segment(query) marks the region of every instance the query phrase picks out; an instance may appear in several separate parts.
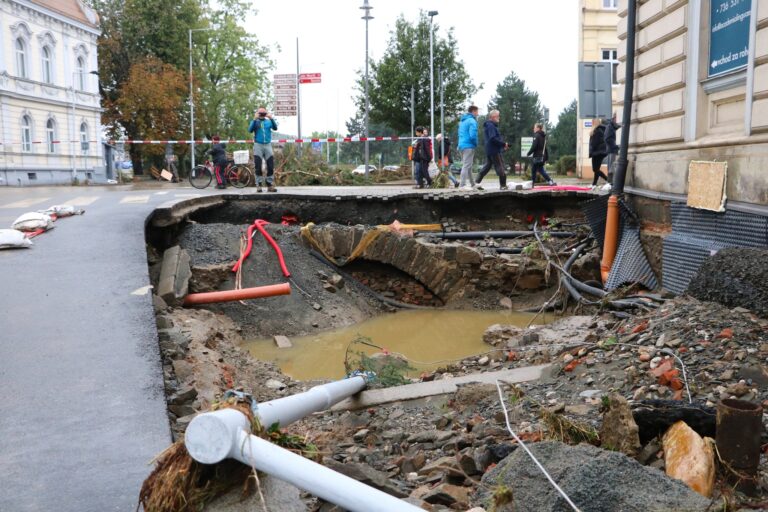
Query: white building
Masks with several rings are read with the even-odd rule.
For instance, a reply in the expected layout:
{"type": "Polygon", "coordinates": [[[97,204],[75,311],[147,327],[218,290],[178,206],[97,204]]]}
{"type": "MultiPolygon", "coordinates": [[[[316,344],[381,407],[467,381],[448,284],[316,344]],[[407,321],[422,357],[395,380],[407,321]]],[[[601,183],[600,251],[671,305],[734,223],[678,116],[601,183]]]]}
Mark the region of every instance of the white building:
{"type": "Polygon", "coordinates": [[[98,15],[80,0],[0,0],[0,186],[16,186],[32,184],[69,183],[76,176],[81,183],[86,179],[101,181],[105,179],[102,146],[100,142],[100,102],[98,87],[97,38],[100,33],[98,15]]]}

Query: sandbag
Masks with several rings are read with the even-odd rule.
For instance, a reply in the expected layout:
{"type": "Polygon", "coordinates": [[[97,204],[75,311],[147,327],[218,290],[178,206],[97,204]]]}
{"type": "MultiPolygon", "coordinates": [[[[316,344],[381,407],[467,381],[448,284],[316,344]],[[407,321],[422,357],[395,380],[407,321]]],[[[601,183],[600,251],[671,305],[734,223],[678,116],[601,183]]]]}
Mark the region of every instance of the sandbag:
{"type": "Polygon", "coordinates": [[[0,249],[23,248],[28,248],[32,246],[32,241],[26,238],[23,232],[13,229],[0,229],[0,249]]]}
{"type": "Polygon", "coordinates": [[[35,231],[40,229],[47,230],[54,227],[52,218],[47,214],[36,212],[28,212],[17,218],[11,225],[12,229],[26,232],[29,231],[35,231]]]}
{"type": "Polygon", "coordinates": [[[85,213],[85,211],[81,209],[78,209],[71,205],[53,205],[47,209],[38,211],[38,213],[42,213],[48,215],[55,215],[58,217],[66,217],[76,215],[81,215],[85,213]]]}
{"type": "Polygon", "coordinates": [[[711,497],[713,489],[715,473],[714,454],[711,438],[702,438],[683,421],[678,421],[669,428],[663,437],[663,448],[665,456],[666,473],[669,477],[683,481],[687,486],[705,497],[711,497]]]}

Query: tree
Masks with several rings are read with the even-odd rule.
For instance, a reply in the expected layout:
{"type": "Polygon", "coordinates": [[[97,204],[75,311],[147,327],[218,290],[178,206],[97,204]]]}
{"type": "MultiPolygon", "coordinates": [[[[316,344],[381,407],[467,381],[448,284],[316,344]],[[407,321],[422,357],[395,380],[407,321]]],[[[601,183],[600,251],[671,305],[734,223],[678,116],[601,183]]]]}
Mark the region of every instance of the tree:
{"type": "Polygon", "coordinates": [[[519,160],[521,149],[521,137],[533,135],[533,125],[543,119],[543,110],[539,100],[538,93],[528,90],[524,82],[512,71],[501,83],[497,85],[496,92],[488,104],[488,110],[500,110],[500,118],[499,129],[502,135],[511,146],[507,153],[507,163],[512,165],[519,160]]]}
{"type": "Polygon", "coordinates": [[[577,103],[574,99],[571,104],[567,107],[559,114],[557,124],[550,134],[551,146],[553,155],[553,159],[568,155],[576,155],[577,135],[577,103]]]}
{"type": "MultiPolygon", "coordinates": [[[[411,141],[405,138],[401,141],[373,141],[369,143],[370,165],[398,165],[407,162],[407,148],[411,141]]],[[[364,142],[349,142],[341,145],[341,159],[347,163],[363,164],[364,160],[364,142]]],[[[363,113],[360,112],[346,123],[348,131],[350,135],[362,134],[364,130],[364,118],[363,113]]],[[[369,122],[369,131],[372,137],[376,135],[389,136],[397,132],[390,127],[383,123],[369,122]]]]}
{"type": "MultiPolygon", "coordinates": [[[[372,61],[369,82],[370,122],[386,125],[397,133],[410,133],[411,121],[411,87],[415,89],[415,124],[429,126],[430,90],[429,32],[430,24],[427,14],[422,10],[415,24],[407,21],[402,15],[397,19],[394,30],[390,34],[388,46],[380,62],[372,61]]],[[[435,113],[437,117],[439,96],[438,69],[442,69],[445,86],[444,96],[446,116],[451,116],[464,110],[466,101],[477,91],[462,62],[457,59],[458,51],[452,28],[445,38],[438,35],[438,27],[435,23],[433,45],[434,61],[435,113]]],[[[364,113],[364,76],[358,82],[358,95],[356,102],[360,113],[364,113]]]]}

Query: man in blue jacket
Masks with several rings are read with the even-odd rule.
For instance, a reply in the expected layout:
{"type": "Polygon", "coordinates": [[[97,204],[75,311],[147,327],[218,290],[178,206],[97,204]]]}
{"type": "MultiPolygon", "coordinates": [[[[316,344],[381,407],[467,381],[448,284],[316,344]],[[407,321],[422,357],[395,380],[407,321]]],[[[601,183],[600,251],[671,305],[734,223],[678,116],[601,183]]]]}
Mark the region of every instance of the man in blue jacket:
{"type": "Polygon", "coordinates": [[[474,159],[474,154],[478,143],[477,134],[477,125],[478,107],[473,105],[468,108],[468,113],[464,114],[460,121],[458,132],[458,149],[461,153],[462,157],[462,168],[460,178],[460,186],[465,189],[472,189],[475,185],[472,173],[472,166],[474,159]]]}
{"type": "Polygon", "coordinates": [[[483,190],[479,185],[492,166],[494,168],[499,180],[501,190],[506,190],[506,174],[501,153],[510,147],[502,138],[498,129],[498,125],[500,118],[500,112],[497,110],[492,110],[484,124],[485,149],[486,155],[486,163],[478,175],[476,182],[478,186],[477,188],[483,190]]]}
{"type": "Polygon", "coordinates": [[[267,168],[267,173],[266,182],[269,192],[276,192],[273,182],[274,164],[274,157],[271,143],[272,131],[277,131],[277,123],[267,111],[265,107],[261,106],[254,113],[254,118],[250,123],[248,131],[254,134],[254,146],[253,150],[257,187],[257,192],[262,192],[262,185],[264,182],[262,171],[262,159],[266,160],[267,168]]]}

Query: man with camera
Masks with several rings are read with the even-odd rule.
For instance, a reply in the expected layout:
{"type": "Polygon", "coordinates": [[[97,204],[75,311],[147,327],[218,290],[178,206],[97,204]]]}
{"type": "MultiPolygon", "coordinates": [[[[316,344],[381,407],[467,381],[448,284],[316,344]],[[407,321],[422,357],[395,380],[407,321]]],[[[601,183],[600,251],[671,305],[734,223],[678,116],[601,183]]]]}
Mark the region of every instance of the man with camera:
{"type": "Polygon", "coordinates": [[[264,178],[262,172],[262,159],[266,161],[267,167],[266,185],[269,192],[276,192],[277,190],[274,186],[274,157],[271,143],[272,131],[277,131],[277,123],[267,111],[265,107],[261,106],[254,113],[254,118],[250,123],[248,131],[254,134],[254,146],[253,150],[257,187],[257,192],[262,192],[262,186],[264,182],[264,178]]]}

